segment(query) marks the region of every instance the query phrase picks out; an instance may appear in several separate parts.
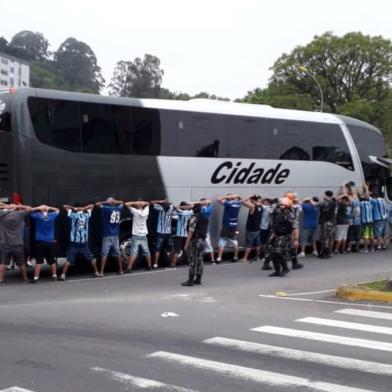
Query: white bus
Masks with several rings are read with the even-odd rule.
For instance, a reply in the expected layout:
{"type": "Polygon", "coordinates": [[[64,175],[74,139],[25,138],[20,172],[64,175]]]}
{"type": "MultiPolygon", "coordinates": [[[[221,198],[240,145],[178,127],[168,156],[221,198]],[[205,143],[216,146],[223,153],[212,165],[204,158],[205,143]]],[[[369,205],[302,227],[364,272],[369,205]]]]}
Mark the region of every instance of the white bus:
{"type": "MultiPolygon", "coordinates": [[[[390,188],[389,169],[384,140],[380,131],[369,124],[347,117],[332,114],[278,109],[269,106],[204,100],[178,101],[120,98],[68,92],[26,88],[0,94],[0,197],[4,200],[19,200],[32,205],[44,203],[61,207],[62,203],[86,202],[100,200],[110,195],[127,200],[140,198],[149,200],[167,198],[175,203],[185,200],[196,200],[204,196],[210,200],[232,191],[244,196],[254,193],[276,198],[287,191],[297,192],[300,197],[322,195],[327,188],[337,192],[342,183],[352,182],[360,188],[366,180],[379,189],[390,188]]],[[[216,242],[219,231],[222,208],[216,205],[212,223],[213,238],[216,242]]],[[[242,210],[240,219],[244,224],[246,211],[242,210]]]]}

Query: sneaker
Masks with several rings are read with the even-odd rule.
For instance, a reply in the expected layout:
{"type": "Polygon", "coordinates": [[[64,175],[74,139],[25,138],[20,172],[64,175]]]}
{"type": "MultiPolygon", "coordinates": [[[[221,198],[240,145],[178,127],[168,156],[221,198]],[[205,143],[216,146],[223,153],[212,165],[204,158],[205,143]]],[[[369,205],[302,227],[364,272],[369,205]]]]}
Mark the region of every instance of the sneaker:
{"type": "Polygon", "coordinates": [[[58,279],[58,281],[62,281],[62,282],[66,281],[66,277],[64,276],[60,276],[58,279]]]}
{"type": "Polygon", "coordinates": [[[298,258],[304,258],[305,257],[305,253],[304,252],[300,252],[298,255],[298,258]]]}
{"type": "Polygon", "coordinates": [[[95,273],[91,275],[90,278],[99,278],[100,276],[100,274],[99,273],[95,273]]]}
{"type": "Polygon", "coordinates": [[[240,262],[243,263],[249,263],[249,261],[245,259],[241,259],[240,262]]]}
{"type": "Polygon", "coordinates": [[[119,271],[118,270],[117,275],[124,275],[124,272],[123,271],[119,271]]]}
{"type": "Polygon", "coordinates": [[[216,259],[215,264],[220,264],[221,263],[221,259],[216,259]]]}
{"type": "Polygon", "coordinates": [[[27,279],[23,279],[21,283],[24,285],[24,284],[28,284],[32,282],[27,279]]]}
{"type": "Polygon", "coordinates": [[[365,249],[363,249],[358,252],[360,253],[369,253],[369,250],[365,249]]]}
{"type": "Polygon", "coordinates": [[[15,265],[13,263],[8,265],[7,265],[6,269],[9,270],[14,270],[15,269],[15,265]]]}
{"type": "Polygon", "coordinates": [[[303,268],[303,264],[299,263],[296,263],[292,265],[292,269],[299,269],[303,268]]]}
{"type": "Polygon", "coordinates": [[[39,279],[35,279],[35,278],[31,280],[28,282],[32,284],[36,284],[40,283],[39,279]]]}
{"type": "Polygon", "coordinates": [[[158,268],[158,264],[154,264],[153,267],[155,269],[157,269],[158,268]]]}
{"type": "Polygon", "coordinates": [[[318,257],[318,253],[316,250],[312,252],[312,256],[318,257]]]}
{"type": "Polygon", "coordinates": [[[128,267],[127,268],[125,271],[126,274],[128,274],[132,273],[132,268],[128,267]]]}
{"type": "Polygon", "coordinates": [[[183,250],[181,250],[178,254],[178,258],[181,258],[183,254],[183,250]]]}
{"type": "Polygon", "coordinates": [[[53,277],[51,278],[53,282],[56,282],[58,279],[56,275],[53,275],[55,276],[51,276],[53,277]]]}
{"type": "Polygon", "coordinates": [[[26,263],[29,268],[33,268],[33,263],[32,265],[31,261],[27,261],[26,263]]]}
{"type": "Polygon", "coordinates": [[[233,263],[238,262],[238,257],[233,257],[231,261],[233,263]]]}
{"type": "Polygon", "coordinates": [[[145,270],[150,271],[152,270],[152,267],[148,265],[145,267],[145,270]]]}

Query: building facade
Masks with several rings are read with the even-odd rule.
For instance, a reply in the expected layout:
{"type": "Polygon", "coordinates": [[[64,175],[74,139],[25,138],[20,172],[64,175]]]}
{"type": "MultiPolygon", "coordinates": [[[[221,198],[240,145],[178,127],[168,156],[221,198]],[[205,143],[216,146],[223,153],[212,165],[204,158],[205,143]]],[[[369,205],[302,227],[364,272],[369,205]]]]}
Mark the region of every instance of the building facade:
{"type": "Polygon", "coordinates": [[[30,68],[28,63],[15,57],[0,52],[0,89],[10,88],[29,87],[30,68]]]}

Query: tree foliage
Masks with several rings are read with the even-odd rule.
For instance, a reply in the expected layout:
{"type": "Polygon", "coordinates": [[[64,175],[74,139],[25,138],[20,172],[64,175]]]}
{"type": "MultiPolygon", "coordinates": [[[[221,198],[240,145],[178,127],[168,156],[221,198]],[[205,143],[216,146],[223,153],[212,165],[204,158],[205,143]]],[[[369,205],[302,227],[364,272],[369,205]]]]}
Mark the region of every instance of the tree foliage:
{"type": "Polygon", "coordinates": [[[101,69],[98,65],[97,59],[95,54],[87,44],[74,38],[68,38],[63,42],[55,53],[54,58],[57,69],[62,76],[70,90],[75,91],[82,91],[86,92],[99,93],[104,86],[105,81],[104,80],[101,73],[101,69]]]}
{"type": "Polygon", "coordinates": [[[16,34],[12,37],[11,41],[8,46],[8,53],[27,61],[41,61],[48,60],[51,54],[49,50],[49,44],[48,40],[44,37],[42,33],[25,30],[16,34]]]}
{"type": "Polygon", "coordinates": [[[149,98],[158,98],[160,95],[160,90],[164,71],[160,67],[160,61],[158,57],[149,54],[145,54],[144,59],[138,57],[133,60],[135,61],[119,61],[116,66],[109,86],[111,95],[126,97],[149,98]]]}

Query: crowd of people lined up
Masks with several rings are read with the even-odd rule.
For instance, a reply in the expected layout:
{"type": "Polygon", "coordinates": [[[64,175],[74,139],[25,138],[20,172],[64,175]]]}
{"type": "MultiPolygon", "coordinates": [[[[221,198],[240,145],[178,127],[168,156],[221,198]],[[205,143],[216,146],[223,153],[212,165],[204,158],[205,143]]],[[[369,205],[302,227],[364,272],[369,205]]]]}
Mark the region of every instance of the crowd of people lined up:
{"type": "Polygon", "coordinates": [[[305,256],[305,252],[310,248],[312,255],[326,260],[334,254],[360,251],[359,245],[363,242],[362,252],[385,249],[388,243],[389,212],[382,195],[375,192],[371,193],[366,185],[360,190],[356,190],[349,184],[345,184],[337,196],[331,191],[326,191],[322,201],[313,196],[300,200],[294,192],[285,193],[281,198],[273,199],[254,194],[244,198],[232,193],[220,197],[216,200],[224,209],[216,259],[209,232],[210,219],[213,212],[213,201],[203,198],[195,202],[182,202],[177,206],[167,200],[139,201],[124,202],[113,198],[87,205],[63,206],[70,221],[69,243],[61,273],[57,276],[55,224],[60,212],[58,208],[45,205],[34,207],[0,203],[0,285],[5,285],[6,266],[12,261],[19,267],[23,282],[38,283],[44,260],[49,264],[53,281],[65,281],[70,266],[75,265],[77,258],[81,257],[91,264],[93,271],[92,277],[103,277],[109,255],[117,261],[119,274],[131,273],[135,261],[140,254],[145,258],[147,270],[157,268],[161,252],[168,249],[167,244],[172,239],[172,249],[170,253],[170,266],[175,267],[180,254],[186,253],[189,266],[188,279],[181,285],[190,286],[201,284],[205,254],[209,255],[211,263],[221,263],[224,252],[230,248],[233,252],[232,262],[238,261],[239,212],[242,207],[249,209],[245,230],[245,250],[241,261],[245,263],[255,259],[263,261],[262,270],[274,270],[269,276],[285,276],[289,271],[288,262],[292,261],[292,270],[304,267],[297,259],[305,256]],[[89,222],[94,207],[100,209],[102,214],[102,241],[99,268],[89,246],[89,222]],[[26,216],[35,221],[34,233],[35,265],[32,279],[28,280],[23,231],[26,216]],[[132,216],[132,236],[130,240],[129,256],[124,270],[120,247],[120,216],[123,208],[128,208],[132,216]],[[154,237],[151,247],[147,237],[150,208],[157,213],[154,237]],[[172,237],[172,225],[175,221],[175,233],[172,237]]]}

